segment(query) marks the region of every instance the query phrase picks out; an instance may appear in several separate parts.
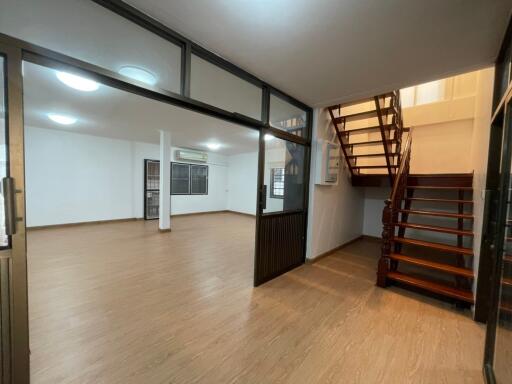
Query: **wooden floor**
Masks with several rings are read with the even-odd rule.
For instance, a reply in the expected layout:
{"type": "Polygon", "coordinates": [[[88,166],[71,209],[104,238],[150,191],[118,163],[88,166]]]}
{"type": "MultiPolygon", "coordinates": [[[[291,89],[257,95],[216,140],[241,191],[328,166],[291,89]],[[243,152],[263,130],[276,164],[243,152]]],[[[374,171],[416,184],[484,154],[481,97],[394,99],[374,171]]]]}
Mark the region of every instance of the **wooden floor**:
{"type": "Polygon", "coordinates": [[[381,289],[374,286],[379,244],[368,240],[359,241],[314,264],[303,266],[256,289],[252,287],[253,263],[254,219],[229,213],[174,218],[172,233],[157,233],[157,222],[138,221],[30,231],[28,236],[32,378],[33,384],[94,383],[146,384],[161,383],[294,383],[434,384],[482,383],[481,369],[484,329],[470,319],[469,311],[459,312],[448,305],[397,288],[381,289]]]}

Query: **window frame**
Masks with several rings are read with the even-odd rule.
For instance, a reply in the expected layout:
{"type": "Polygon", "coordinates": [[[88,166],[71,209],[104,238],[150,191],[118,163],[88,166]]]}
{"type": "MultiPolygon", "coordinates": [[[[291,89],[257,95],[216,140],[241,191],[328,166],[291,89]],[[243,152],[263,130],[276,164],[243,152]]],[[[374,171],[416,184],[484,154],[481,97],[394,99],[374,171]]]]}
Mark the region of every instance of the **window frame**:
{"type": "Polygon", "coordinates": [[[171,165],[170,170],[171,173],[170,178],[170,196],[189,196],[193,195],[200,196],[205,196],[209,194],[209,168],[208,164],[199,164],[179,162],[171,161],[171,165]],[[172,176],[173,170],[173,164],[186,165],[188,169],[188,193],[173,193],[172,189],[173,175],[172,176]],[[203,193],[192,193],[192,167],[202,167],[206,168],[206,191],[203,193]]]}
{"type": "Polygon", "coordinates": [[[279,199],[284,199],[285,181],[285,168],[283,167],[275,167],[270,169],[270,192],[269,196],[270,198],[279,199]],[[278,183],[282,183],[282,188],[276,188],[275,184],[276,184],[276,175],[277,177],[282,176],[282,181],[277,181],[278,183]],[[275,193],[276,189],[282,190],[282,194],[280,195],[275,193]],[[282,174],[280,175],[276,174],[276,170],[281,170],[282,174]]]}

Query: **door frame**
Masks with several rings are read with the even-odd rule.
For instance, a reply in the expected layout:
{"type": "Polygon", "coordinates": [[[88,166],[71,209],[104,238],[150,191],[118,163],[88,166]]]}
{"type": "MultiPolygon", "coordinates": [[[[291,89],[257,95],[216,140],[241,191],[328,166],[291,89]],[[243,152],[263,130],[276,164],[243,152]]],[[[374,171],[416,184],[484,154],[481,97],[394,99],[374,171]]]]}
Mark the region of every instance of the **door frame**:
{"type": "Polygon", "coordinates": [[[29,365],[28,301],[26,242],[25,200],[24,155],[23,91],[22,62],[22,50],[0,42],[0,54],[4,57],[5,63],[4,81],[6,93],[6,107],[5,122],[7,137],[7,175],[14,179],[15,231],[10,237],[11,248],[2,252],[1,258],[8,260],[9,268],[8,272],[10,304],[10,331],[5,336],[11,339],[5,343],[10,345],[10,356],[6,356],[11,368],[10,379],[12,383],[21,384],[29,383],[30,378],[29,365]]]}

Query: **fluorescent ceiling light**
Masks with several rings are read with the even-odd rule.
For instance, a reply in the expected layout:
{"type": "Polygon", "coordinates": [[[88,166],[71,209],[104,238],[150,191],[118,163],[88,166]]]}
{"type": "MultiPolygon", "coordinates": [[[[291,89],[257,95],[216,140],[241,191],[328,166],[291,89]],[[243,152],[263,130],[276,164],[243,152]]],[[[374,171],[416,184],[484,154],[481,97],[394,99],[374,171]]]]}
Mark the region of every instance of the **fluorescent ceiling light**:
{"type": "Polygon", "coordinates": [[[264,140],[266,141],[270,141],[274,139],[275,137],[273,135],[269,134],[265,134],[264,136],[264,140]]]}
{"type": "Polygon", "coordinates": [[[144,69],[138,67],[132,66],[125,66],[120,68],[119,73],[122,75],[141,82],[152,86],[157,83],[157,79],[155,75],[144,69]]]}
{"type": "Polygon", "coordinates": [[[76,123],[77,119],[75,117],[58,114],[52,113],[48,113],[47,115],[49,119],[59,124],[66,125],[71,125],[75,123],[76,123]]]}
{"type": "Polygon", "coordinates": [[[56,75],[59,80],[66,85],[74,89],[86,92],[96,91],[99,87],[99,83],[89,79],[80,76],[65,72],[57,71],[56,75]]]}
{"type": "Polygon", "coordinates": [[[207,143],[206,146],[211,150],[217,150],[222,146],[218,143],[207,143]]]}

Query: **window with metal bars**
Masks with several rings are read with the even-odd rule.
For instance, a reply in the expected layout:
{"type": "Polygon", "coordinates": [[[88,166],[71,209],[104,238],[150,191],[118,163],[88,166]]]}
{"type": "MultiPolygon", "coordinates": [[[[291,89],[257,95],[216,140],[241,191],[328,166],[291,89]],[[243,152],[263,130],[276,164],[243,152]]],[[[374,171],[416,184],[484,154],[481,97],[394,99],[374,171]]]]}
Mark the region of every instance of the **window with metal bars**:
{"type": "Polygon", "coordinates": [[[284,199],[284,182],[285,172],[284,168],[271,168],[271,179],[270,198],[279,198],[284,199]]]}

